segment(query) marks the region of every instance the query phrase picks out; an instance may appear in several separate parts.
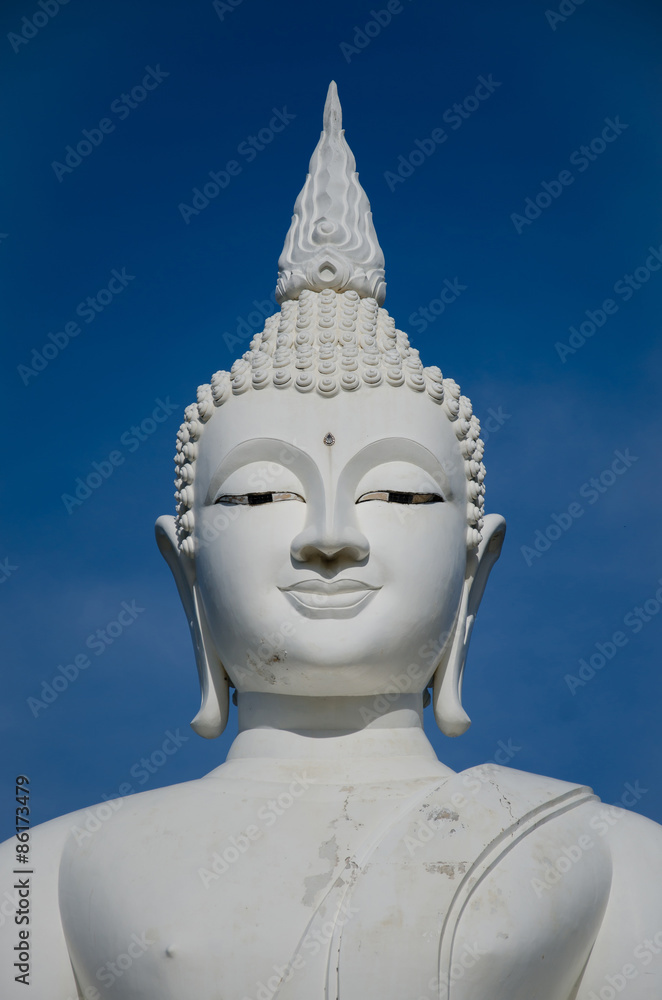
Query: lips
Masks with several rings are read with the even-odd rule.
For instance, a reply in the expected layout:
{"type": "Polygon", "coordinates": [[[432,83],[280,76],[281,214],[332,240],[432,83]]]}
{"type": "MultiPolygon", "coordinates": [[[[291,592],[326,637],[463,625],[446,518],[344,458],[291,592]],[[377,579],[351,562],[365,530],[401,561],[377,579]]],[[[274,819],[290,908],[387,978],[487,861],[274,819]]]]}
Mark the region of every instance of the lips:
{"type": "Polygon", "coordinates": [[[316,579],[309,579],[281,589],[288,599],[302,612],[328,612],[321,617],[330,617],[335,612],[357,612],[380,588],[352,579],[343,579],[331,581],[316,579]]]}

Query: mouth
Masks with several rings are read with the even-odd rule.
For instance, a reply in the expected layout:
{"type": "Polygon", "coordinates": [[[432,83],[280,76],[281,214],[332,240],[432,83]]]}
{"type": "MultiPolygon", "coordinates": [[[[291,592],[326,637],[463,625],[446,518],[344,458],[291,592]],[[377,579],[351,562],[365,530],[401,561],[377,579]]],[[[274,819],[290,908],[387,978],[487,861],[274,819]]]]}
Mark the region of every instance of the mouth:
{"type": "Polygon", "coordinates": [[[350,617],[357,613],[381,588],[351,579],[328,581],[317,579],[310,579],[301,581],[289,587],[279,588],[294,606],[309,617],[350,617]]]}

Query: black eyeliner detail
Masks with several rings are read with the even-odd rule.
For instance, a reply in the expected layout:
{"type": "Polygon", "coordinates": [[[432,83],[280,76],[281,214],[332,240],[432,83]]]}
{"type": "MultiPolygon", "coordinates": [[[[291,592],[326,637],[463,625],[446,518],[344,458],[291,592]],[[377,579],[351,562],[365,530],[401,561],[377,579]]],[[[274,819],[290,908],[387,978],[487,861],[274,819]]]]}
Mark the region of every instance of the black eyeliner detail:
{"type": "Polygon", "coordinates": [[[270,503],[274,503],[278,500],[298,500],[305,503],[305,499],[298,494],[288,491],[268,491],[263,493],[231,494],[222,494],[213,501],[214,504],[241,505],[255,506],[270,503]]]}
{"type": "Polygon", "coordinates": [[[431,498],[424,500],[418,502],[424,504],[437,503],[442,503],[446,501],[443,496],[436,494],[417,494],[420,496],[425,495],[431,498]]]}
{"type": "Polygon", "coordinates": [[[439,494],[433,493],[390,491],[383,491],[377,490],[365,494],[361,497],[357,499],[356,503],[364,502],[368,499],[408,505],[412,505],[441,503],[445,502],[445,498],[439,494]]]}
{"type": "Polygon", "coordinates": [[[407,504],[429,504],[433,503],[444,502],[444,498],[437,494],[409,493],[394,491],[388,491],[388,502],[407,504]],[[427,497],[427,499],[414,499],[417,497],[427,497]]]}

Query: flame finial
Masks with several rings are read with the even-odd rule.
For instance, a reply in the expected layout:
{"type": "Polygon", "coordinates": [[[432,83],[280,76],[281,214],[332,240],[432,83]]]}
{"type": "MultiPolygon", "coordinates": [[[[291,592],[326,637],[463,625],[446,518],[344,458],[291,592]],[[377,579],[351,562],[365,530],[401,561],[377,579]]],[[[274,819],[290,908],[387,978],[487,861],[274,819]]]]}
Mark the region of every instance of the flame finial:
{"type": "Polygon", "coordinates": [[[340,292],[355,290],[362,298],[373,297],[380,306],[385,299],[384,257],[375,232],[368,199],[359,182],[354,156],[345,139],[342,127],[342,113],[336,85],[333,80],[329,87],[323,115],[323,131],[311,158],[307,178],[295,204],[292,221],[279,262],[279,276],[276,291],[277,302],[298,298],[301,291],[306,288],[318,292],[328,288],[340,292]]]}

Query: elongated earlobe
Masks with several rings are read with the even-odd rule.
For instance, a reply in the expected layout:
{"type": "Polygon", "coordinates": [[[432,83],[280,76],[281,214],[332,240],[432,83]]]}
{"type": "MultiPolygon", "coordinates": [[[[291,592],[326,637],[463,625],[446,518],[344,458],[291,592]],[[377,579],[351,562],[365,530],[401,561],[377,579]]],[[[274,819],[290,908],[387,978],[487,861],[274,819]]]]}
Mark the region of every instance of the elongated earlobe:
{"type": "Polygon", "coordinates": [[[224,730],[229,716],[229,680],[223,667],[214,650],[209,636],[205,613],[199,597],[197,584],[193,584],[193,598],[195,614],[192,622],[190,622],[201,689],[201,706],[190,725],[198,735],[208,739],[217,738],[224,730]]]}
{"type": "MultiPolygon", "coordinates": [[[[466,652],[473,622],[468,620],[467,612],[471,582],[471,578],[466,578],[464,584],[452,635],[434,675],[433,693],[432,697],[435,717],[438,726],[445,735],[453,737],[461,735],[469,728],[471,721],[463,708],[461,698],[462,680],[466,658],[466,652]]],[[[469,558],[475,560],[476,556],[472,553],[469,558]]]]}
{"type": "Polygon", "coordinates": [[[471,634],[480,602],[490,573],[500,554],[506,527],[504,518],[495,514],[485,516],[482,539],[477,551],[468,553],[466,573],[454,628],[434,675],[433,702],[435,718],[439,727],[445,735],[452,737],[462,735],[472,723],[462,705],[462,681],[471,634]]]}
{"type": "Polygon", "coordinates": [[[196,583],[194,557],[182,552],[178,546],[174,518],[165,514],[157,520],[155,528],[157,543],[173,575],[188,622],[193,643],[201,690],[201,706],[191,723],[193,730],[204,738],[211,739],[218,737],[223,731],[227,723],[229,712],[229,680],[217,655],[210,637],[205,614],[196,583]]]}

